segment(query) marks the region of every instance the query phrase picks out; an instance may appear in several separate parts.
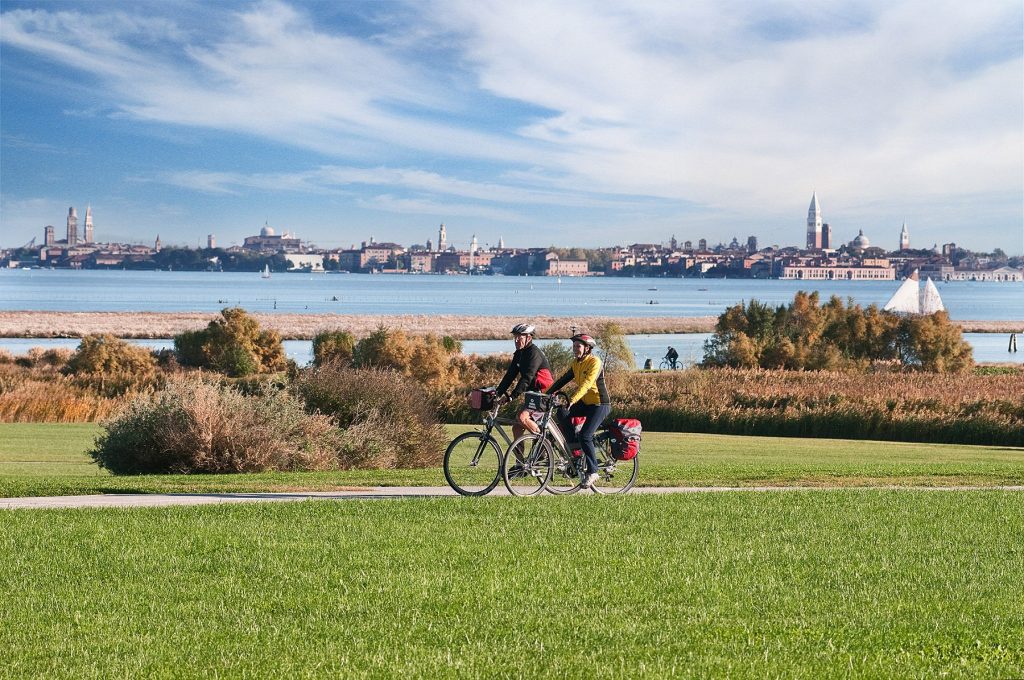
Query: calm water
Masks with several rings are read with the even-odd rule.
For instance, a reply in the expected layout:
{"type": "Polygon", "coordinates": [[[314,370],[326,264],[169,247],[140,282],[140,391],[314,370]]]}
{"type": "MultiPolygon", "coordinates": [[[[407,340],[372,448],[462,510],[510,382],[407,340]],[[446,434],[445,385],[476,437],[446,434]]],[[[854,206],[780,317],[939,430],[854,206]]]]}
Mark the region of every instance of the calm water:
{"type": "MultiPolygon", "coordinates": [[[[687,366],[698,361],[703,357],[703,344],[711,334],[685,334],[633,335],[627,337],[638,367],[642,367],[646,359],[650,358],[656,368],[670,344],[678,351],[680,362],[687,366]]],[[[973,346],[975,360],[979,362],[1001,362],[1024,363],[1024,336],[1018,336],[1018,353],[1008,352],[1008,334],[965,333],[963,338],[973,346]]],[[[77,339],[64,338],[58,339],[0,338],[0,349],[5,349],[16,355],[26,354],[32,347],[76,349],[79,343],[77,339]]],[[[464,353],[489,354],[510,352],[514,349],[510,340],[463,341],[464,353]]],[[[312,361],[312,342],[307,340],[287,340],[282,342],[287,356],[302,366],[312,361]]],[[[129,341],[154,350],[174,347],[171,339],[134,339],[129,341]]],[[[568,340],[560,341],[567,349],[570,345],[568,340]]],[[[549,340],[541,340],[540,345],[548,344],[549,340]]]]}
{"type": "MultiPolygon", "coordinates": [[[[476,276],[325,274],[275,274],[267,280],[254,273],[157,272],[46,270],[0,270],[0,310],[104,311],[192,311],[215,312],[232,304],[254,312],[295,312],[391,315],[444,313],[465,315],[482,314],[568,316],[576,315],[641,316],[704,316],[720,314],[727,306],[753,298],[775,305],[789,302],[797,290],[819,290],[823,300],[834,294],[864,305],[885,303],[898,286],[898,282],[853,282],[754,280],[623,278],[571,278],[476,276]]],[[[1024,283],[948,282],[937,285],[952,318],[966,320],[1024,320],[1024,283]]]]}

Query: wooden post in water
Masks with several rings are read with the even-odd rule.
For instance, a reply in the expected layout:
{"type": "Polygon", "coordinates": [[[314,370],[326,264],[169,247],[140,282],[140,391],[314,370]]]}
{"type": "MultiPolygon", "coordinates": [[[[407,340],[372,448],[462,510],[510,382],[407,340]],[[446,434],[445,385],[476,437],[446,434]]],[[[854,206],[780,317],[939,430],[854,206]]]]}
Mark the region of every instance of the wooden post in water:
{"type": "Polygon", "coordinates": [[[1009,344],[1008,348],[1008,352],[1017,352],[1017,346],[1016,333],[1011,333],[1010,336],[1009,344]]]}

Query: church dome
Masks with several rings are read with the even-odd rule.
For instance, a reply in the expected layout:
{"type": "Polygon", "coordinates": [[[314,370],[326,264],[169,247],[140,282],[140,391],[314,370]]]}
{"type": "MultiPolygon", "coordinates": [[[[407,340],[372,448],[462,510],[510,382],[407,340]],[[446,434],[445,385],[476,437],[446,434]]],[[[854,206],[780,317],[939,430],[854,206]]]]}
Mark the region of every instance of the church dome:
{"type": "Polygon", "coordinates": [[[863,230],[859,230],[859,234],[853,241],[851,245],[856,248],[866,248],[870,246],[870,242],[868,238],[863,234],[863,230]]]}
{"type": "Polygon", "coordinates": [[[275,235],[275,230],[268,225],[265,225],[260,232],[260,236],[264,237],[273,236],[275,235]]]}

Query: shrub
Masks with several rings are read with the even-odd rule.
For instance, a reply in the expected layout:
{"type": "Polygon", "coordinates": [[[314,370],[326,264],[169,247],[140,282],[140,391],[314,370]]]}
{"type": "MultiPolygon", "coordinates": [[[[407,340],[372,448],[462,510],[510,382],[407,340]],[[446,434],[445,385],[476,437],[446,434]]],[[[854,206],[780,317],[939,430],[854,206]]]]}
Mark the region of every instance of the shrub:
{"type": "Polygon", "coordinates": [[[371,369],[390,369],[415,379],[432,390],[444,390],[461,382],[456,357],[462,346],[456,341],[448,341],[431,334],[424,336],[409,336],[404,331],[390,329],[382,325],[354,346],[353,364],[358,368],[371,369]]]}
{"type": "Polygon", "coordinates": [[[609,321],[600,325],[595,332],[599,352],[603,360],[605,371],[612,372],[619,370],[636,370],[636,365],[633,353],[626,339],[625,333],[619,323],[613,321],[609,321]]]}
{"type": "Polygon", "coordinates": [[[551,341],[540,346],[540,348],[548,359],[550,369],[556,380],[567,372],[574,358],[570,347],[556,341],[551,341]]]}
{"type": "Polygon", "coordinates": [[[286,390],[268,390],[265,395],[250,397],[224,386],[190,378],[169,383],[165,389],[151,397],[137,397],[118,415],[102,424],[104,429],[90,454],[100,466],[116,474],[189,473],[215,473],[333,469],[339,467],[340,433],[327,416],[306,413],[301,402],[286,390]]]}
{"type": "Polygon", "coordinates": [[[148,390],[162,383],[162,377],[156,372],[156,360],[150,351],[108,334],[92,334],[83,337],[78,348],[60,371],[73,377],[73,382],[85,388],[91,388],[105,396],[118,396],[134,391],[148,390]]]}
{"type": "Polygon", "coordinates": [[[12,353],[8,350],[4,349],[0,349],[0,365],[14,363],[14,357],[12,353]]]}
{"type": "Polygon", "coordinates": [[[213,321],[203,330],[185,332],[174,337],[174,344],[179,363],[184,366],[208,368],[235,377],[286,370],[287,363],[279,332],[268,329],[261,329],[257,321],[242,309],[237,307],[223,309],[220,318],[213,321]]]}
{"type": "Polygon", "coordinates": [[[317,334],[312,341],[313,356],[313,366],[319,366],[328,363],[340,363],[348,366],[352,363],[354,350],[356,342],[354,337],[351,333],[341,330],[324,331],[317,334]]]}
{"type": "Polygon", "coordinates": [[[108,334],[91,334],[83,337],[77,349],[66,365],[67,372],[73,374],[86,374],[93,375],[126,373],[144,375],[151,374],[155,368],[155,360],[150,351],[108,334]]]}
{"type": "Polygon", "coordinates": [[[344,431],[341,459],[344,467],[399,468],[435,466],[440,464],[448,440],[438,420],[432,402],[424,388],[395,370],[347,368],[334,363],[302,371],[294,385],[309,411],[330,415],[344,431]]]}

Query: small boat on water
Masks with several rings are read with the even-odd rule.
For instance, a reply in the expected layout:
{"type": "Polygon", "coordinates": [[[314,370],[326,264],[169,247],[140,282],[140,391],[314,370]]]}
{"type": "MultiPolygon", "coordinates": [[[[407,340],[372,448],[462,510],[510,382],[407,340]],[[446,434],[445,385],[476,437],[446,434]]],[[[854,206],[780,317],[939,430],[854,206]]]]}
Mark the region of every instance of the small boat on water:
{"type": "Polygon", "coordinates": [[[269,269],[269,265],[267,264],[264,268],[263,272],[261,274],[261,278],[266,279],[272,278],[271,277],[271,273],[269,269]]]}

